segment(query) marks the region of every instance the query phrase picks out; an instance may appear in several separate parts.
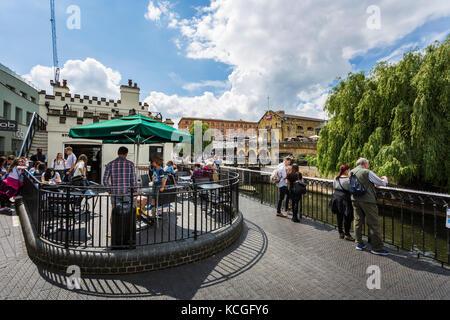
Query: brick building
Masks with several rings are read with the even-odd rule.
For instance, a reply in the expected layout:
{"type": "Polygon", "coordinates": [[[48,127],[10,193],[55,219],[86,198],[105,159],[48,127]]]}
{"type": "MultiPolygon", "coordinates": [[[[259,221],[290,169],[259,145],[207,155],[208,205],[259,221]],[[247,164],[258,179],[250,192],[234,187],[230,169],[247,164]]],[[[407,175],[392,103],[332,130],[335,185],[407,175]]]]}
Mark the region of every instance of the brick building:
{"type": "Polygon", "coordinates": [[[178,124],[178,129],[185,131],[189,131],[192,123],[195,121],[200,121],[203,123],[207,123],[212,130],[214,130],[214,138],[220,135],[227,136],[227,134],[231,132],[230,130],[240,130],[244,136],[246,132],[253,129],[255,135],[259,123],[253,122],[243,121],[241,120],[237,121],[217,119],[197,118],[189,118],[185,117],[181,118],[178,124]]]}

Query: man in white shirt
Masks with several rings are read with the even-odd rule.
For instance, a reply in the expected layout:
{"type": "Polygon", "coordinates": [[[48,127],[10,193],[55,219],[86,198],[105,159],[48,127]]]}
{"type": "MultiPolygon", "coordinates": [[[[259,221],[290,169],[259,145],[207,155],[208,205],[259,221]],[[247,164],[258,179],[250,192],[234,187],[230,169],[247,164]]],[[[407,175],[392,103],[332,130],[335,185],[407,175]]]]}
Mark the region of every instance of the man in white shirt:
{"type": "Polygon", "coordinates": [[[288,185],[286,180],[287,176],[287,166],[288,168],[290,162],[290,158],[286,157],[283,162],[278,165],[278,176],[280,180],[276,185],[279,189],[279,195],[277,207],[277,211],[276,215],[282,217],[287,217],[287,215],[283,213],[281,213],[281,209],[282,203],[285,197],[286,197],[285,207],[285,211],[288,211],[289,197],[289,192],[288,185]]]}
{"type": "Polygon", "coordinates": [[[67,155],[67,157],[65,165],[65,174],[64,179],[63,177],[64,182],[70,182],[70,175],[76,164],[77,160],[77,158],[73,152],[72,148],[71,147],[67,147],[66,149],[65,147],[65,152],[67,155]]]}

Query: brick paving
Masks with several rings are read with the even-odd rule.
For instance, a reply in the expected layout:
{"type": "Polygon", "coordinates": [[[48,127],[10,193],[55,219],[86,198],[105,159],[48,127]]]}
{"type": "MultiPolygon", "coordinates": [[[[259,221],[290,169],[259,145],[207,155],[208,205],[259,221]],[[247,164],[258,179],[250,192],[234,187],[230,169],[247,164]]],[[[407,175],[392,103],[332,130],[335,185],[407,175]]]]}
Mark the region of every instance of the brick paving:
{"type": "Polygon", "coordinates": [[[432,262],[418,259],[408,253],[391,250],[392,254],[387,257],[374,256],[368,252],[357,252],[352,243],[339,239],[334,228],[306,219],[300,224],[294,224],[288,219],[276,217],[272,207],[261,205],[253,200],[241,196],[240,208],[246,218],[243,235],[237,243],[225,251],[203,261],[171,269],[141,274],[103,277],[97,276],[82,277],[80,290],[67,290],[65,275],[51,273],[35,265],[27,256],[20,227],[15,226],[14,217],[0,215],[0,299],[126,299],[271,299],[276,300],[299,299],[450,299],[450,271],[432,262]],[[381,271],[381,290],[369,290],[366,286],[367,277],[366,270],[369,265],[378,265],[381,271]]]}

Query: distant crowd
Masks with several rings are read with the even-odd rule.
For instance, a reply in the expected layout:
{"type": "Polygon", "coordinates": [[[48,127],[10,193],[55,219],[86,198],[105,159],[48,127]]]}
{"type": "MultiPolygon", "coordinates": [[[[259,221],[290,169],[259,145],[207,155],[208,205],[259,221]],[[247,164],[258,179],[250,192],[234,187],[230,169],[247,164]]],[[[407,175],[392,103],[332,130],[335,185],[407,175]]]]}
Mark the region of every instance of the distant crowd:
{"type": "Polygon", "coordinates": [[[12,212],[11,206],[15,196],[18,194],[20,188],[23,184],[23,179],[26,174],[40,182],[49,184],[56,183],[70,183],[74,185],[80,185],[88,183],[87,178],[87,163],[88,159],[86,155],[80,155],[77,159],[71,147],[67,147],[65,150],[67,157],[65,160],[62,153],[58,153],[56,158],[49,165],[45,162],[46,158],[41,149],[37,149],[37,152],[28,159],[27,157],[17,157],[13,155],[6,157],[0,156],[0,213],[8,213],[12,212]]]}

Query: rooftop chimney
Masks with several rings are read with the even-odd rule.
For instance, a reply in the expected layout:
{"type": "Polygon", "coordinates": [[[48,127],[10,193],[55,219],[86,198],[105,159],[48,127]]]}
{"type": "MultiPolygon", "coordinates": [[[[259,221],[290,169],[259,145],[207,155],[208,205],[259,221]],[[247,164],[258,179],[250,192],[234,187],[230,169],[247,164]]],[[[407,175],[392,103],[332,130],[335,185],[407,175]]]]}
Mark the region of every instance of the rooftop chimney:
{"type": "Polygon", "coordinates": [[[132,87],[132,79],[129,79],[128,82],[128,86],[131,87],[132,87]]]}
{"type": "Polygon", "coordinates": [[[134,88],[137,88],[137,83],[134,83],[134,88]]]}
{"type": "Polygon", "coordinates": [[[284,115],[285,113],[285,111],[279,110],[281,111],[276,111],[277,114],[281,114],[284,115]]]}
{"type": "Polygon", "coordinates": [[[63,87],[67,87],[67,80],[63,80],[63,87]]]}

